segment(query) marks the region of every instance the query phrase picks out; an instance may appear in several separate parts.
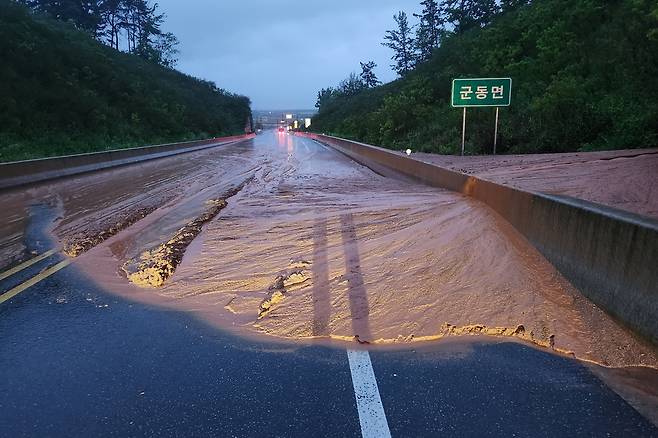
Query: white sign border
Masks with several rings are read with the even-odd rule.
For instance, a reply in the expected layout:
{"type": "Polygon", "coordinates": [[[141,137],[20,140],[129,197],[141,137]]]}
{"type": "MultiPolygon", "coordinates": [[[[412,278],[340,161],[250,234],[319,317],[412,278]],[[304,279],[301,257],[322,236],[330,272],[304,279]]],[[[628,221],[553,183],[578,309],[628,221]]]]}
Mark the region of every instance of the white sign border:
{"type": "Polygon", "coordinates": [[[511,106],[512,95],[511,97],[513,83],[512,78],[508,77],[504,77],[502,78],[458,78],[452,80],[451,99],[451,107],[456,108],[474,108],[499,107],[506,107],[511,106]],[[455,105],[454,102],[455,82],[459,80],[510,80],[510,97],[509,102],[505,105],[455,105]]]}

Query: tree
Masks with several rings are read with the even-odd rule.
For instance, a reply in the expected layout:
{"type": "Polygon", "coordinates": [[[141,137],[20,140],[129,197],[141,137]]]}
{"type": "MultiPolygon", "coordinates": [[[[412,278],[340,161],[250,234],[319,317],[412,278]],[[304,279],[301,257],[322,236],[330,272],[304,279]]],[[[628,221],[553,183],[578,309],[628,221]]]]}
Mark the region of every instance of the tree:
{"type": "Polygon", "coordinates": [[[101,26],[101,18],[99,4],[97,0],[22,0],[21,2],[32,9],[49,15],[59,20],[71,22],[77,28],[89,32],[92,36],[97,37],[101,26]]]}
{"type": "Polygon", "coordinates": [[[156,55],[152,60],[161,65],[168,68],[174,68],[178,61],[176,56],[179,52],[177,48],[179,42],[175,35],[168,32],[159,34],[152,47],[156,55]]]}
{"type": "Polygon", "coordinates": [[[170,68],[176,64],[176,59],[178,40],[172,33],[162,32],[161,28],[166,16],[157,12],[158,6],[157,2],[151,5],[149,0],[18,0],[34,10],[48,14],[57,19],[73,23],[77,28],[88,31],[95,38],[118,50],[124,49],[145,59],[170,68]]]}
{"type": "Polygon", "coordinates": [[[328,87],[329,88],[324,88],[319,91],[317,97],[316,101],[315,106],[319,111],[329,103],[333,98],[335,94],[334,88],[328,87]]]}
{"type": "Polygon", "coordinates": [[[444,0],[441,6],[441,13],[445,18],[445,22],[451,25],[455,33],[460,34],[472,28],[479,27],[483,27],[490,23],[493,18],[499,11],[499,7],[496,0],[444,0]]]}
{"type": "Polygon", "coordinates": [[[414,41],[411,35],[412,30],[409,25],[406,13],[401,11],[393,17],[397,25],[397,30],[387,30],[382,45],[393,50],[394,54],[391,59],[395,62],[391,66],[400,76],[404,76],[413,69],[414,61],[414,41]]]}
{"type": "Polygon", "coordinates": [[[521,6],[527,5],[530,1],[531,0],[501,0],[500,5],[502,11],[505,12],[516,9],[517,8],[521,6]]]}
{"type": "Polygon", "coordinates": [[[348,77],[339,83],[338,90],[339,93],[345,96],[353,96],[357,94],[365,88],[367,87],[361,79],[360,76],[354,73],[350,73],[348,77]]]}
{"type": "Polygon", "coordinates": [[[374,61],[370,61],[365,63],[359,62],[362,69],[360,76],[361,80],[366,87],[367,88],[372,88],[377,86],[381,84],[373,70],[377,65],[374,61]]]}
{"type": "Polygon", "coordinates": [[[122,0],[103,0],[100,7],[100,11],[104,29],[103,33],[106,39],[106,43],[111,47],[119,51],[119,40],[120,32],[122,27],[121,22],[122,22],[123,4],[122,0]]]}
{"type": "Polygon", "coordinates": [[[423,0],[421,4],[423,8],[420,14],[414,14],[415,17],[420,19],[416,32],[415,44],[417,53],[417,62],[424,62],[429,60],[435,48],[439,47],[440,41],[443,31],[443,26],[444,22],[441,13],[441,8],[436,0],[423,0]]]}

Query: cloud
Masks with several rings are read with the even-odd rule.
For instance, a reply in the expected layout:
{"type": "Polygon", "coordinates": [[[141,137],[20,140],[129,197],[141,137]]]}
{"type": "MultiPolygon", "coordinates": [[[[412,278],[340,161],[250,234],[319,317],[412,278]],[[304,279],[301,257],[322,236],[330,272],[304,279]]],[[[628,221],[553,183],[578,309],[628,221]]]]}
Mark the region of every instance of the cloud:
{"type": "Polygon", "coordinates": [[[216,82],[220,87],[251,97],[255,109],[313,108],[317,92],[320,88],[336,84],[351,72],[359,70],[359,61],[373,60],[380,66],[375,70],[381,80],[390,81],[396,76],[389,68],[391,51],[381,45],[385,31],[394,27],[393,16],[399,9],[411,14],[417,7],[414,1],[402,6],[400,1],[386,0],[333,0],[329,1],[311,0],[304,2],[284,0],[187,0],[159,0],[160,9],[167,15],[165,30],[175,33],[181,42],[178,69],[186,73],[216,82]]]}

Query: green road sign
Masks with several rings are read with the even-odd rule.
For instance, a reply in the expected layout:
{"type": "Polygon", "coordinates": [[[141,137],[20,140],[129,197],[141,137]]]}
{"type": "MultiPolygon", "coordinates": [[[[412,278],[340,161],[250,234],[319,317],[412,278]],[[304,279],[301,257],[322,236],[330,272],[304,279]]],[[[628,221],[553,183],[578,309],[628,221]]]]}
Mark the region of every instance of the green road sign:
{"type": "Polygon", "coordinates": [[[511,94],[512,80],[509,78],[474,78],[470,79],[454,79],[452,89],[452,107],[492,107],[509,106],[511,102],[511,94]]]}

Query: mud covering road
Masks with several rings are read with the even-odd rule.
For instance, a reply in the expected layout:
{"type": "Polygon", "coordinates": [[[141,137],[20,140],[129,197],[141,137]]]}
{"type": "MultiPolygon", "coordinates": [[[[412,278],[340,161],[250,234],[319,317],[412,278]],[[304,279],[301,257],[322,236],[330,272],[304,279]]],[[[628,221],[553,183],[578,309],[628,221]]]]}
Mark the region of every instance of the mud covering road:
{"type": "Polygon", "coordinates": [[[492,156],[470,156],[462,157],[421,153],[413,155],[416,159],[476,176],[491,181],[529,191],[570,196],[658,219],[658,149],[626,150],[551,154],[506,155],[492,156]]]}
{"type": "Polygon", "coordinates": [[[73,268],[103,291],[131,301],[176,310],[255,342],[292,341],[299,344],[362,345],[385,351],[433,345],[445,338],[486,335],[532,346],[545,352],[583,360],[614,389],[650,417],[658,411],[658,360],[655,348],[636,337],[587,300],[520,235],[487,206],[459,194],[384,177],[311,140],[268,131],[254,139],[181,156],[87,175],[0,194],[2,204],[9,207],[0,210],[0,249],[6,267],[54,246],[74,259],[73,268]],[[49,238],[31,232],[35,229],[49,232],[49,238]]]}
{"type": "Polygon", "coordinates": [[[122,296],[193,312],[207,321],[245,335],[264,335],[281,339],[342,341],[393,346],[463,335],[505,336],[608,366],[658,365],[655,349],[636,338],[579,294],[525,239],[487,207],[461,195],[381,176],[314,142],[285,134],[267,133],[255,139],[186,156],[99,173],[3,196],[10,204],[14,234],[2,244],[5,252],[15,247],[32,205],[47,205],[57,218],[52,233],[63,249],[82,248],[75,264],[107,289],[122,296]],[[207,214],[221,198],[221,209],[207,214]]]}
{"type": "MultiPolygon", "coordinates": [[[[255,151],[241,142],[187,154],[179,158],[167,158],[36,185],[26,189],[21,188],[0,193],[0,199],[3,207],[0,211],[0,269],[29,257],[24,244],[25,230],[29,228],[30,210],[35,205],[49,208],[56,220],[53,229],[61,249],[71,256],[77,256],[159,209],[167,208],[170,204],[185,201],[189,204],[195,204],[196,196],[211,192],[220,193],[250,172],[249,164],[259,160],[251,155],[255,151]],[[227,169],[223,171],[217,168],[220,162],[227,169]]],[[[179,217],[171,226],[184,225],[187,217],[179,217]]]]}

